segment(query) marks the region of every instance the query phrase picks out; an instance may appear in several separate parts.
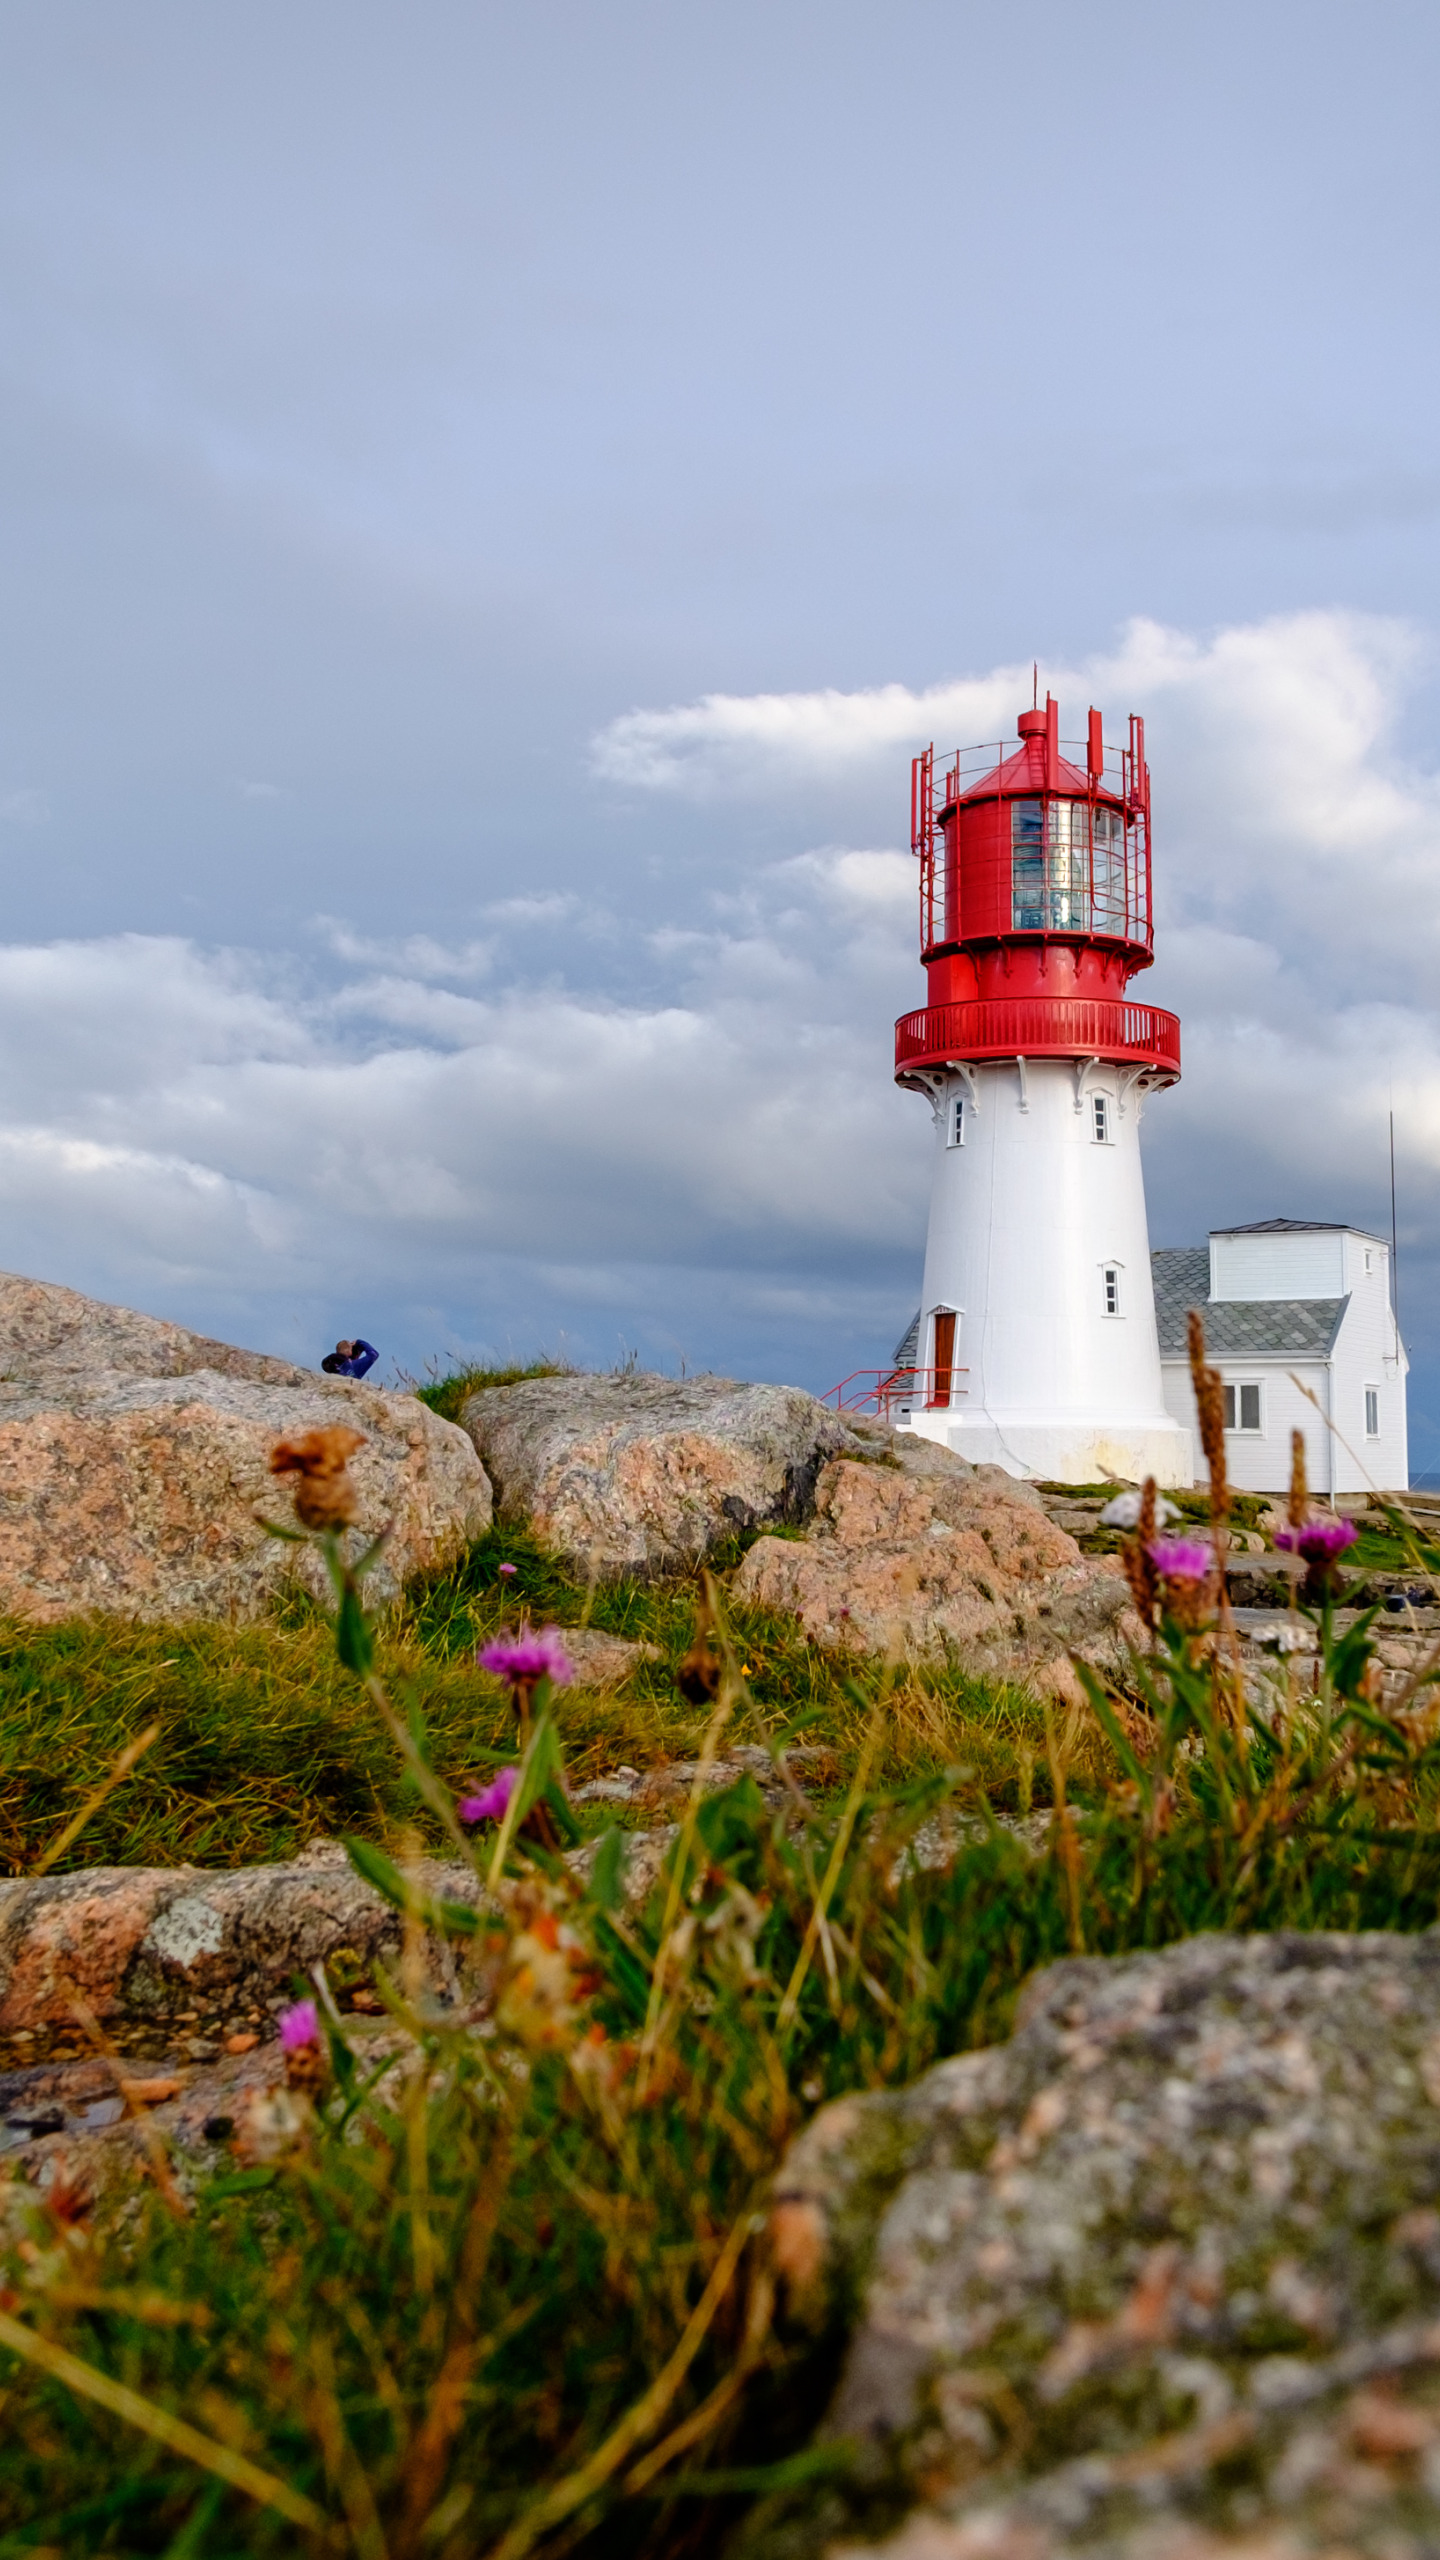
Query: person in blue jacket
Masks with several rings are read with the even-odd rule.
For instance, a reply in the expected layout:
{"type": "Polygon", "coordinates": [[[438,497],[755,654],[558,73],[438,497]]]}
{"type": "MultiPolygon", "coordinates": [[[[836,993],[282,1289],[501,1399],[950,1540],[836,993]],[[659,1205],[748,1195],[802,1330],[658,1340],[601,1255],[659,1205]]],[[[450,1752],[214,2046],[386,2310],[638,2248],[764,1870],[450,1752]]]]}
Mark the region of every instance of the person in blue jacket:
{"type": "Polygon", "coordinates": [[[376,1349],[361,1338],[338,1341],[334,1352],[324,1357],[320,1364],[323,1371],[329,1374],[354,1379],[363,1378],[379,1357],[376,1349]]]}

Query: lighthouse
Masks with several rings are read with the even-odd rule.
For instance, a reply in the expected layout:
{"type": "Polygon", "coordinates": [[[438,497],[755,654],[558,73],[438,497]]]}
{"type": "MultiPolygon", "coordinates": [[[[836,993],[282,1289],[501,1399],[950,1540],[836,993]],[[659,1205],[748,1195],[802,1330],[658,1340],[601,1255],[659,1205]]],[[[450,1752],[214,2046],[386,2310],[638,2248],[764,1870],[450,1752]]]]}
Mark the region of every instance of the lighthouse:
{"type": "Polygon", "coordinates": [[[1138,1132],[1146,1096],[1179,1080],[1178,1018],[1129,998],[1129,981],[1153,961],[1149,776],[1142,720],[1131,717],[1125,746],[1107,745],[1099,712],[1090,710],[1086,740],[1062,745],[1056,701],[1018,717],[1018,745],[922,753],[912,767],[912,843],[920,864],[921,957],[927,974],[926,1006],[896,1024],[896,1080],[931,1101],[935,1132],[929,1227],[907,1428],[1019,1476],[1086,1484],[1114,1477],[1178,1486],[1191,1482],[1190,1433],[1165,1409],[1138,1132]]]}

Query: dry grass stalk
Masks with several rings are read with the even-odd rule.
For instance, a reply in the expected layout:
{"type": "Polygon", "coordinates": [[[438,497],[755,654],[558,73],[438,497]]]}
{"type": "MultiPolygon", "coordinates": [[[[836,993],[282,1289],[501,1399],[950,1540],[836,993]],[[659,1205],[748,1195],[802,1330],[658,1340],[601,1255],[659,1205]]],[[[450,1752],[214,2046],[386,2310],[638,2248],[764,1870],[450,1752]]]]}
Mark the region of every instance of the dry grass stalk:
{"type": "Polygon", "coordinates": [[[1203,1316],[1194,1308],[1189,1312],[1187,1328],[1189,1360],[1210,1490],[1211,1534],[1215,1560],[1214,1572],[1220,1637],[1227,1660],[1217,1663],[1217,1690],[1226,1703],[1237,1738],[1244,1742],[1248,1724],[1239,1641],[1232,1614],[1226,1577],[1231,1499],[1227,1467],[1224,1387],[1221,1373],[1207,1362],[1203,1316]]]}
{"type": "Polygon", "coordinates": [[[1304,1434],[1298,1427],[1291,1434],[1292,1462],[1287,1511],[1287,1522],[1295,1530],[1306,1526],[1309,1518],[1310,1506],[1304,1434]]]}
{"type": "Polygon", "coordinates": [[[1188,1315],[1188,1346],[1190,1367],[1199,1421],[1200,1436],[1210,1482],[1211,1523],[1218,1561],[1223,1572],[1231,1498],[1228,1482],[1225,1436],[1224,1388],[1220,1372],[1207,1363],[1203,1317],[1193,1308],[1188,1315]]]}
{"type": "Polygon", "coordinates": [[[1159,1606],[1159,1578],[1150,1551],[1156,1535],[1157,1490],[1154,1477],[1147,1477],[1143,1486],[1139,1516],[1134,1534],[1121,1545],[1121,1559],[1137,1613],[1148,1632],[1153,1632],[1158,1622],[1159,1606]]]}

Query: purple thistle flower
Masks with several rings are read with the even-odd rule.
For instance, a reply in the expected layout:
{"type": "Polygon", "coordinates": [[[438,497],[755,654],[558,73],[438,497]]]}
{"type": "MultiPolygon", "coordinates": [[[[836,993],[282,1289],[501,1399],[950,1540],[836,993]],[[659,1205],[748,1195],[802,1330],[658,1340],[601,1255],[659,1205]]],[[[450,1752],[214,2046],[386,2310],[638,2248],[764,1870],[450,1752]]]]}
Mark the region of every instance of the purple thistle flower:
{"type": "Polygon", "coordinates": [[[518,1569],[512,1562],[502,1562],[497,1568],[498,1573],[503,1576],[509,1577],[517,1575],[518,1569]]]}
{"type": "Polygon", "coordinates": [[[517,1767],[508,1766],[499,1770],[490,1785],[474,1795],[459,1801],[456,1811],[461,1821],[471,1823],[503,1819],[519,1782],[520,1773],[517,1767]]]}
{"type": "Polygon", "coordinates": [[[1352,1521],[1337,1519],[1309,1521],[1299,1529],[1286,1525],[1275,1531],[1276,1548],[1294,1553],[1309,1565],[1329,1564],[1342,1552],[1356,1541],[1359,1533],[1352,1521]]]}
{"type": "Polygon", "coordinates": [[[310,2046],[319,2047],[323,2042],[317,2006],[314,2000],[302,1999],[280,2014],[278,2022],[280,2044],[288,2056],[310,2046]]]}
{"type": "Polygon", "coordinates": [[[1167,1581],[1192,1582],[1198,1583],[1207,1579],[1213,1569],[1215,1560],[1212,1550],[1199,1539],[1154,1540],[1148,1547],[1147,1552],[1158,1573],[1167,1581]]]}
{"type": "Polygon", "coordinates": [[[552,1626],[535,1633],[526,1629],[517,1637],[499,1637],[476,1651],[477,1666],[509,1682],[512,1687],[530,1687],[545,1677],[556,1686],[567,1685],[574,1678],[574,1668],[564,1650],[558,1630],[552,1626]]]}

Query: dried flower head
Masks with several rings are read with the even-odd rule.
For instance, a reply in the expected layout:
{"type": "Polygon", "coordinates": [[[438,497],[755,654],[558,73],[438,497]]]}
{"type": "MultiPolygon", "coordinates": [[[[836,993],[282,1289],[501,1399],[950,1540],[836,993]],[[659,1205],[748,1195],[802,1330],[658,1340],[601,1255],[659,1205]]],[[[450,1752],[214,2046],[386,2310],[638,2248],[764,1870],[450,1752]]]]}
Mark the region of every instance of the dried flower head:
{"type": "Polygon", "coordinates": [[[460,1820],[466,1823],[502,1820],[519,1783],[520,1773],[517,1767],[507,1766],[498,1771],[490,1785],[471,1796],[458,1801],[457,1812],[460,1820]]]}
{"type": "Polygon", "coordinates": [[[1292,1458],[1291,1478],[1286,1518],[1293,1529],[1302,1529],[1306,1524],[1309,1512],[1309,1495],[1306,1464],[1306,1451],[1304,1433],[1296,1427],[1291,1434],[1292,1458]]]}
{"type": "Polygon", "coordinates": [[[1155,1540],[1157,1491],[1153,1476],[1145,1480],[1139,1499],[1134,1535],[1121,1546],[1121,1560],[1138,1615],[1146,1630],[1153,1630],[1157,1622],[1159,1593],[1158,1578],[1150,1550],[1155,1540]]]}
{"type": "Polygon", "coordinates": [[[244,2167],[265,2165],[298,2155],[314,2122],[305,2095],[287,2087],[273,2090],[250,2090],[235,2130],[234,2147],[238,2159],[244,2167]]]}
{"type": "Polygon", "coordinates": [[[1225,1526],[1230,1507],[1225,1441],[1224,1387],[1220,1372],[1206,1363],[1204,1323],[1199,1310],[1189,1310],[1187,1329],[1189,1359],[1202,1444],[1210,1480],[1210,1510],[1218,1544],[1223,1550],[1225,1526]]]}
{"type": "Polygon", "coordinates": [[[337,1531],[355,1521],[358,1497],[347,1471],[348,1459],[365,1444],[365,1435],[339,1425],[323,1427],[276,1443],[270,1455],[270,1471],[277,1475],[295,1473],[299,1479],[294,1492],[295,1515],[305,1527],[319,1531],[337,1531]]]}
{"type": "Polygon", "coordinates": [[[496,2010],[500,2026],[531,2050],[571,2050],[588,2028],[588,2002],[601,1980],[591,1949],[575,1924],[573,1887],[560,1888],[541,1881],[515,1894],[512,1907],[520,1926],[506,1949],[506,1978],[496,2010]]]}

